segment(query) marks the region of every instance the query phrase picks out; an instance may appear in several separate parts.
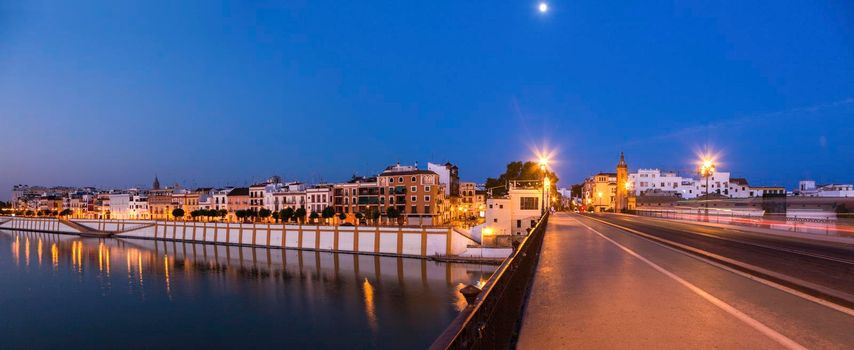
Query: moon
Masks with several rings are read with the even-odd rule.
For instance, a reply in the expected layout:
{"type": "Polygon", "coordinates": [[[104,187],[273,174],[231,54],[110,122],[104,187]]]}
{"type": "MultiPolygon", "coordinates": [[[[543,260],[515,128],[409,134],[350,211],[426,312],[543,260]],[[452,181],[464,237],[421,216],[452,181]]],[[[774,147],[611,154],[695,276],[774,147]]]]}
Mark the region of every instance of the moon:
{"type": "Polygon", "coordinates": [[[538,8],[539,12],[544,13],[546,13],[549,9],[549,7],[547,3],[545,2],[541,2],[538,4],[538,8]]]}

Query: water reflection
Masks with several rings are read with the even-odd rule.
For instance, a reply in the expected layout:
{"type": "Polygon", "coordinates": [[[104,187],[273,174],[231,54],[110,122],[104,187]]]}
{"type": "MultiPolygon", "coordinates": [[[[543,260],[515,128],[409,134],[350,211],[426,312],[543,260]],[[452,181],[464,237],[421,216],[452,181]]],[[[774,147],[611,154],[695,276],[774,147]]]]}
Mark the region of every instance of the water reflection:
{"type": "MultiPolygon", "coordinates": [[[[0,252],[0,273],[16,274],[32,284],[22,283],[0,297],[0,302],[31,290],[37,290],[42,297],[19,304],[20,310],[3,310],[23,319],[20,324],[26,324],[32,310],[39,310],[44,299],[63,304],[60,313],[67,313],[67,318],[55,310],[31,317],[33,329],[44,329],[44,318],[56,322],[57,339],[67,327],[80,328],[95,340],[145,324],[146,329],[187,345],[219,348],[242,346],[248,341],[263,347],[427,347],[466,303],[457,290],[468,284],[483,284],[497,267],[468,264],[449,264],[419,259],[211,245],[144,240],[94,239],[43,233],[0,231],[0,244],[11,248],[11,257],[0,252]],[[76,314],[90,313],[92,306],[107,313],[93,320],[71,326],[62,323],[76,314]],[[168,326],[162,322],[174,318],[179,309],[182,321],[193,323],[192,331],[168,326]],[[41,266],[43,244],[50,249],[50,266],[41,266]],[[29,266],[31,250],[38,256],[38,265],[29,266]],[[211,328],[224,333],[217,337],[208,337],[211,328]],[[111,266],[126,270],[113,273],[111,266]],[[133,319],[125,314],[133,309],[133,319]],[[44,288],[52,284],[63,288],[44,288]]],[[[134,337],[135,346],[157,345],[156,339],[144,340],[134,337]]],[[[45,341],[46,335],[33,333],[28,338],[45,341]]],[[[22,345],[27,337],[21,332],[22,345]]],[[[8,331],[0,326],[0,334],[8,331]]],[[[124,337],[115,341],[131,341],[124,337]]]]}

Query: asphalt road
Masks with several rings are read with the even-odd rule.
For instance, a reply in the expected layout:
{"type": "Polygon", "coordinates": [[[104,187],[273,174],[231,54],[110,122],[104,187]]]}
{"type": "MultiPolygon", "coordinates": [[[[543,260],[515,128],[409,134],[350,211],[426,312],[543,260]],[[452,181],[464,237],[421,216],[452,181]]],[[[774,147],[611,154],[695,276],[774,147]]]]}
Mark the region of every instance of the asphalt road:
{"type": "MultiPolygon", "coordinates": [[[[754,349],[777,348],[854,348],[854,310],[825,302],[799,292],[770,284],[746,274],[590,218],[577,215],[557,214],[550,219],[544,241],[543,249],[522,323],[517,347],[523,349],[594,348],[747,348],[754,349]]],[[[734,248],[729,246],[748,242],[715,241],[712,237],[696,238],[685,232],[675,233],[665,224],[608,218],[630,224],[645,231],[667,231],[672,239],[678,235],[688,236],[691,243],[730,247],[720,253],[748,255],[743,249],[756,250],[769,265],[780,252],[767,252],[767,247],[734,248]]],[[[847,249],[806,242],[749,237],[743,232],[738,238],[779,248],[795,248],[845,261],[847,249]]],[[[811,281],[842,281],[843,285],[850,283],[850,269],[834,266],[819,273],[828,275],[811,281]],[[849,274],[845,276],[832,276],[834,271],[849,274]]],[[[784,266],[798,273],[804,269],[793,267],[799,263],[820,264],[789,252],[790,259],[799,259],[784,266]]],[[[826,259],[823,263],[844,264],[840,261],[826,259]]],[[[693,225],[685,224],[684,230],[693,230],[693,225]]],[[[823,259],[812,255],[809,259],[823,259]]]]}
{"type": "MultiPolygon", "coordinates": [[[[746,263],[759,268],[771,271],[833,291],[834,294],[847,296],[848,300],[854,300],[854,246],[845,244],[810,240],[750,232],[749,228],[741,229],[720,228],[676,221],[626,215],[601,214],[592,216],[637,231],[746,263]]],[[[791,287],[801,289],[805,292],[812,293],[809,289],[790,282],[791,287]]]]}

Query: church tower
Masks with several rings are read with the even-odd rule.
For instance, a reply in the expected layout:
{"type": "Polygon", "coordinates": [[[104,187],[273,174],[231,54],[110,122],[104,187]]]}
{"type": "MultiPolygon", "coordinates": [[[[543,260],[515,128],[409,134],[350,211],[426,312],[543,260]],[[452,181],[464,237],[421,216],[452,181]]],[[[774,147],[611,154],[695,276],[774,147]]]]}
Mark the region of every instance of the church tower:
{"type": "Polygon", "coordinates": [[[617,177],[615,204],[615,212],[620,212],[625,209],[628,209],[628,167],[625,161],[623,152],[621,152],[619,161],[616,168],[617,177]]]}
{"type": "Polygon", "coordinates": [[[152,185],[152,190],[160,190],[160,184],[159,180],[157,176],[156,175],[152,185]]]}

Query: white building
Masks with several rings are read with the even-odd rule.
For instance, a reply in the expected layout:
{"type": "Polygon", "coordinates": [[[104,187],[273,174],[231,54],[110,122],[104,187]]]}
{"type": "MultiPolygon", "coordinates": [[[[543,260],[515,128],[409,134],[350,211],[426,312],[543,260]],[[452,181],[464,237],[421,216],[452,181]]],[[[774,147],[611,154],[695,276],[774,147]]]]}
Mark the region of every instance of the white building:
{"type": "Polygon", "coordinates": [[[212,195],[213,201],[211,209],[220,210],[228,210],[227,203],[227,194],[234,188],[226,188],[224,189],[218,189],[214,191],[212,195]]]}
{"type": "MultiPolygon", "coordinates": [[[[630,191],[637,195],[649,191],[670,192],[679,194],[682,198],[689,199],[697,198],[706,194],[706,178],[681,177],[675,172],[656,169],[640,169],[636,172],[629,174],[630,191]]],[[[785,189],[781,187],[750,186],[745,178],[731,178],[729,172],[715,172],[708,180],[709,189],[708,193],[716,194],[732,198],[742,198],[761,197],[765,195],[778,195],[785,194],[785,189]]]]}
{"type": "Polygon", "coordinates": [[[815,181],[811,180],[803,180],[799,182],[799,186],[797,191],[795,191],[795,195],[799,196],[822,197],[854,197],[854,185],[850,184],[838,184],[816,185],[815,181]]]}
{"type": "MultiPolygon", "coordinates": [[[[701,188],[697,182],[693,179],[679,176],[676,172],[667,171],[663,172],[658,169],[639,169],[637,172],[629,174],[630,191],[637,195],[647,191],[661,191],[674,192],[679,194],[684,198],[693,198],[697,197],[701,188]]],[[[714,189],[716,184],[722,182],[718,179],[725,178],[728,183],[729,173],[722,173],[710,178],[710,188],[714,189]]],[[[705,194],[705,180],[702,185],[702,194],[705,194]]]]}
{"type": "Polygon", "coordinates": [[[111,193],[108,195],[109,199],[109,203],[110,219],[129,219],[130,204],[131,198],[131,194],[127,193],[111,193]]]}
{"type": "Polygon", "coordinates": [[[541,214],[542,189],[533,187],[517,187],[512,182],[507,196],[488,198],[486,202],[485,215],[485,222],[480,230],[483,236],[493,235],[497,236],[508,235],[526,235],[529,229],[535,225],[541,214]]]}
{"type": "Polygon", "coordinates": [[[129,219],[150,219],[150,215],[149,211],[148,200],[146,196],[136,195],[132,195],[128,204],[128,215],[127,213],[129,219]]]}
{"type": "MultiPolygon", "coordinates": [[[[439,184],[444,185],[444,189],[446,197],[459,195],[460,182],[459,177],[458,167],[449,162],[444,164],[436,164],[428,162],[427,169],[434,172],[439,175],[439,184]]],[[[417,170],[416,168],[411,170],[417,170]]]]}
{"type": "Polygon", "coordinates": [[[315,212],[320,213],[327,207],[332,207],[332,191],[333,189],[331,185],[319,185],[305,190],[306,194],[306,210],[309,212],[315,212]]]}

